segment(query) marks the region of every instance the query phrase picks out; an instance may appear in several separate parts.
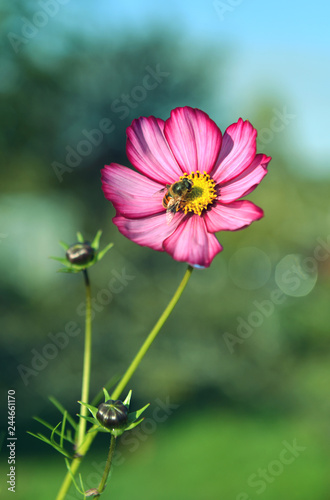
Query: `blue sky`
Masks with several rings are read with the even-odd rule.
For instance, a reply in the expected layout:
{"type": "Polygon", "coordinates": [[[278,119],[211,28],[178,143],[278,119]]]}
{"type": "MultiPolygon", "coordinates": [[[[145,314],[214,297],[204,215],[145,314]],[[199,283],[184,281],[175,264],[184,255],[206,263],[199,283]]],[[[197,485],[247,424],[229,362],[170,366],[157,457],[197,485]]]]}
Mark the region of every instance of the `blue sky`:
{"type": "Polygon", "coordinates": [[[69,0],[64,9],[67,22],[84,31],[106,30],[114,39],[126,32],[148,33],[157,27],[170,28],[172,33],[179,31],[183,40],[201,46],[214,43],[215,51],[224,46],[229,49],[231,56],[226,72],[227,81],[226,100],[230,105],[234,118],[238,116],[248,117],[253,115],[254,96],[280,96],[280,108],[286,106],[288,113],[295,114],[295,119],[285,128],[285,146],[294,151],[299,151],[306,164],[312,164],[313,175],[330,173],[328,158],[330,154],[329,130],[327,113],[330,109],[330,31],[329,27],[330,5],[327,1],[299,1],[218,0],[168,0],[160,2],[153,0],[123,0],[119,1],[99,0],[95,3],[69,0]],[[72,16],[67,15],[72,8],[72,16]]]}
{"type": "Polygon", "coordinates": [[[181,30],[184,39],[193,41],[200,44],[213,42],[220,47],[224,42],[232,51],[232,58],[228,70],[227,100],[232,101],[247,117],[254,103],[244,101],[246,96],[271,93],[280,96],[289,113],[295,114],[296,118],[287,130],[288,144],[299,151],[306,162],[313,162],[313,173],[330,173],[328,158],[330,151],[329,130],[327,113],[330,109],[330,31],[329,27],[330,5],[327,1],[294,1],[288,2],[281,0],[267,2],[259,0],[190,1],[168,0],[161,2],[153,0],[111,2],[104,0],[98,2],[96,23],[106,24],[108,30],[114,34],[128,30],[141,32],[148,31],[157,25],[181,30]],[[225,7],[222,14],[221,3],[225,7]]]}
{"type": "MultiPolygon", "coordinates": [[[[235,43],[241,42],[252,47],[269,46],[275,46],[285,48],[289,45],[298,49],[329,46],[329,22],[330,6],[325,0],[311,2],[306,0],[286,2],[282,0],[273,1],[249,0],[226,0],[222,1],[188,0],[168,0],[160,2],[153,0],[123,0],[119,2],[109,2],[109,0],[101,0],[94,4],[97,8],[96,15],[110,26],[116,29],[144,27],[148,30],[152,24],[177,25],[189,35],[202,40],[206,38],[215,38],[235,43]],[[227,5],[227,10],[221,16],[221,4],[227,5]]],[[[91,14],[89,1],[86,7],[91,14]]]]}

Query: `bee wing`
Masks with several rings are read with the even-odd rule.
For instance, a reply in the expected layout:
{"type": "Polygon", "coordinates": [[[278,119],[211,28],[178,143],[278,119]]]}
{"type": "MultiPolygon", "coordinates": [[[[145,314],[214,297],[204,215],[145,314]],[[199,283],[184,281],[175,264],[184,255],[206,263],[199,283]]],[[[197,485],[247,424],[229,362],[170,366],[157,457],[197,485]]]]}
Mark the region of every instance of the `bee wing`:
{"type": "Polygon", "coordinates": [[[155,197],[162,194],[163,195],[167,189],[166,187],[164,188],[163,188],[155,192],[152,196],[155,197]]]}
{"type": "Polygon", "coordinates": [[[168,210],[166,212],[166,220],[167,224],[170,224],[173,219],[175,214],[176,214],[176,211],[168,210]]]}
{"type": "Polygon", "coordinates": [[[180,201],[173,201],[173,198],[172,201],[168,206],[166,212],[166,218],[167,224],[170,224],[174,217],[174,216],[179,208],[180,204],[180,201]]]}

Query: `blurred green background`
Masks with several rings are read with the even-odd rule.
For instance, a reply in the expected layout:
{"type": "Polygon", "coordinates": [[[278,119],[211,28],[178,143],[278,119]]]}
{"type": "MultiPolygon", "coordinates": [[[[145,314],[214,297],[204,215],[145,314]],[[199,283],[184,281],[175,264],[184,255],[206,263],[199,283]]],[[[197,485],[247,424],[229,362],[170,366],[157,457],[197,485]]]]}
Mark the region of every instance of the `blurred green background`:
{"type": "MultiPolygon", "coordinates": [[[[58,264],[47,257],[63,255],[58,240],[74,243],[77,229],[90,239],[103,228],[101,247],[113,240],[115,248],[90,272],[95,306],[91,395],[95,395],[112,375],[121,375],[170,299],[186,268],[166,255],[136,245],[120,235],[111,220],[115,212],[101,191],[100,168],[111,162],[128,165],[125,150],[125,131],[135,117],[153,115],[166,119],[174,107],[187,105],[204,109],[222,130],[242,116],[258,128],[258,151],[273,156],[267,177],[249,198],[265,210],[265,218],[241,232],[217,234],[224,249],[207,270],[195,271],[184,295],[131,382],[135,407],[151,402],[143,427],[121,443],[111,482],[103,498],[185,499],[270,500],[279,498],[325,500],[330,499],[329,468],[330,367],[329,314],[330,236],[328,137],[326,119],[328,70],[324,62],[329,49],[329,32],[324,28],[330,7],[321,1],[311,8],[309,2],[250,2],[229,0],[222,2],[102,2],[46,0],[5,3],[0,7],[2,71],[0,85],[1,141],[0,283],[1,291],[1,437],[7,438],[6,412],[7,390],[16,390],[17,464],[16,500],[54,498],[65,472],[63,458],[25,433],[27,429],[36,432],[42,429],[31,417],[37,415],[56,424],[61,420],[46,397],[54,394],[73,415],[78,409],[84,335],[66,336],[67,346],[54,348],[54,341],[72,323],[83,330],[84,289],[82,276],[57,274],[58,264]],[[109,281],[117,276],[127,275],[118,293],[109,293],[109,281]],[[145,75],[156,74],[153,89],[144,88],[145,75]]],[[[96,487],[109,444],[99,435],[82,469],[88,487],[96,487]]],[[[1,470],[4,478],[8,471],[6,440],[2,445],[1,470]]],[[[3,479],[0,492],[4,498],[10,495],[3,479]]],[[[68,498],[79,498],[73,489],[68,498]]]]}

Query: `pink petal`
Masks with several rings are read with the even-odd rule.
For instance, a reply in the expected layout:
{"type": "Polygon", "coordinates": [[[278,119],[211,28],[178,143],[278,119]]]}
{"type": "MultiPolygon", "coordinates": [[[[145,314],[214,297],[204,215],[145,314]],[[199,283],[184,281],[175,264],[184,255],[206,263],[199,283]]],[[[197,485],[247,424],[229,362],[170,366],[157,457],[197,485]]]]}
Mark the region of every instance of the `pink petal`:
{"type": "Polygon", "coordinates": [[[208,233],[203,218],[197,215],[193,215],[185,218],[184,220],[173,234],[164,241],[164,249],[176,260],[186,262],[193,266],[209,267],[215,255],[221,251],[222,247],[215,236],[212,234],[208,233]]]}
{"type": "Polygon", "coordinates": [[[170,224],[167,223],[165,210],[163,213],[137,219],[131,219],[121,216],[117,216],[112,219],[114,223],[122,234],[136,243],[142,246],[146,246],[159,251],[164,251],[163,244],[164,240],[174,232],[179,225],[184,216],[184,213],[176,213],[170,224]]]}
{"type": "Polygon", "coordinates": [[[219,200],[224,203],[229,203],[248,194],[253,191],[267,173],[267,165],[272,158],[262,154],[255,155],[255,157],[250,166],[248,167],[238,176],[224,185],[220,185],[220,195],[219,200]]]}
{"type": "Polygon", "coordinates": [[[164,186],[151,180],[148,178],[126,167],[116,164],[112,164],[102,169],[102,188],[107,199],[112,202],[115,208],[120,214],[130,218],[138,218],[165,211],[162,205],[162,200],[163,194],[157,194],[164,186]]]}
{"type": "Polygon", "coordinates": [[[223,183],[233,179],[242,173],[252,162],[256,153],[256,138],[257,132],[248,121],[244,121],[240,118],[237,123],[232,124],[227,129],[224,135],[220,152],[213,171],[211,175],[217,183],[223,183]]]}
{"type": "Polygon", "coordinates": [[[190,173],[197,170],[209,173],[213,167],[220,150],[222,137],[221,132],[215,123],[211,120],[207,114],[200,110],[187,107],[173,109],[170,117],[165,123],[165,136],[177,161],[184,172],[190,173]]]}
{"type": "Polygon", "coordinates": [[[229,230],[233,231],[244,228],[253,222],[263,217],[263,211],[251,202],[246,200],[239,201],[235,201],[229,204],[224,204],[218,203],[209,210],[204,216],[207,229],[211,233],[223,230],[229,230]]]}
{"type": "Polygon", "coordinates": [[[128,159],[137,170],[152,179],[163,184],[171,184],[178,181],[183,172],[182,172],[175,159],[164,136],[164,121],[151,116],[152,117],[142,117],[133,121],[131,125],[127,129],[127,145],[126,147],[128,159]]]}

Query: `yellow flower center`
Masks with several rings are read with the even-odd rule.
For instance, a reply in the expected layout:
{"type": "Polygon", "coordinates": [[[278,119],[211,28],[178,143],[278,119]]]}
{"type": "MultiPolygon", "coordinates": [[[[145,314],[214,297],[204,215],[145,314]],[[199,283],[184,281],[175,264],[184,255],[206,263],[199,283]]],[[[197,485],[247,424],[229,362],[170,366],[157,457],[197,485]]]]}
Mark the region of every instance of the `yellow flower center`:
{"type": "Polygon", "coordinates": [[[184,201],[185,202],[180,205],[185,214],[191,211],[200,216],[202,213],[202,211],[208,207],[208,205],[212,204],[217,195],[215,188],[215,182],[205,171],[203,175],[198,171],[190,173],[189,176],[186,172],[180,179],[181,181],[185,178],[189,179],[193,182],[193,186],[190,192],[185,196],[184,201]]]}

